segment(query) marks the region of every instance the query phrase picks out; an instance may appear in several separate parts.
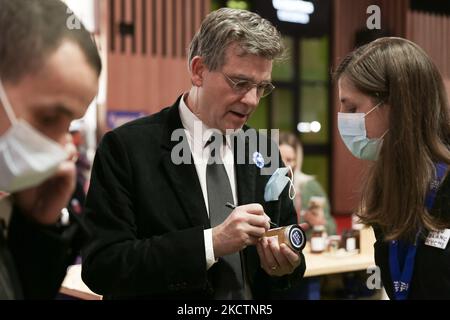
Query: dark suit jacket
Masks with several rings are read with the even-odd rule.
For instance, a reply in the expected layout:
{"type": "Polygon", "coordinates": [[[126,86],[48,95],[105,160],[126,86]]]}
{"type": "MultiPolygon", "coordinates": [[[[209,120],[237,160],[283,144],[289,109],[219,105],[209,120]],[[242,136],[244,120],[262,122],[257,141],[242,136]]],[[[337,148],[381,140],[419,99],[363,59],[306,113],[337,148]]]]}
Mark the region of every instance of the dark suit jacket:
{"type": "Polygon", "coordinates": [[[69,227],[47,226],[39,225],[30,220],[21,213],[19,209],[14,208],[9,226],[7,240],[3,236],[2,228],[0,226],[0,299],[55,299],[66,273],[66,268],[73,263],[81,247],[86,235],[77,218],[72,215],[72,223],[69,227]]]}
{"type": "MultiPolygon", "coordinates": [[[[179,100],[171,107],[165,109],[154,115],[131,122],[106,134],[98,148],[94,163],[86,205],[86,218],[94,227],[95,238],[83,251],[83,280],[94,291],[112,298],[148,297],[161,298],[211,298],[213,290],[206,267],[204,229],[211,228],[194,163],[175,165],[171,159],[171,150],[179,142],[171,140],[171,132],[182,127],[179,112],[179,100]]],[[[238,204],[261,203],[273,221],[285,225],[296,223],[296,213],[285,189],[279,201],[265,203],[263,198],[265,186],[270,176],[259,174],[259,169],[253,164],[236,165],[238,204]]],[[[261,269],[256,249],[253,245],[244,250],[247,270],[254,298],[270,297],[271,290],[290,286],[302,277],[305,269],[303,255],[301,265],[292,275],[279,278],[271,278],[261,269]]]]}

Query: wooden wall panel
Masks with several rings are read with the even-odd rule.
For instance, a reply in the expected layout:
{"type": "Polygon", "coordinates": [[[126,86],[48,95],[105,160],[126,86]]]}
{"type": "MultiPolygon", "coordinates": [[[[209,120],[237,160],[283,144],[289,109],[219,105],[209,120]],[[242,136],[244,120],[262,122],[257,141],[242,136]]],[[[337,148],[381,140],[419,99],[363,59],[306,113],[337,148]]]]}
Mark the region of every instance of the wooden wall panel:
{"type": "MultiPolygon", "coordinates": [[[[136,98],[133,94],[136,89],[134,73],[136,70],[136,62],[135,55],[132,51],[132,47],[133,39],[134,35],[128,35],[121,38],[125,43],[125,47],[123,52],[122,50],[122,59],[124,66],[122,67],[124,79],[124,83],[127,87],[127,90],[124,90],[125,101],[124,101],[123,105],[136,105],[136,98]]],[[[133,24],[132,15],[132,0],[121,0],[124,4],[122,9],[126,10],[122,14],[124,18],[124,21],[122,20],[128,26],[133,24]]],[[[122,108],[124,106],[119,106],[122,108]]]]}
{"type": "Polygon", "coordinates": [[[393,34],[400,36],[405,35],[406,27],[406,13],[409,7],[409,0],[380,0],[379,3],[381,9],[382,19],[382,28],[384,28],[393,34]]]}
{"type": "Polygon", "coordinates": [[[111,24],[108,24],[108,33],[112,36],[107,38],[112,44],[107,46],[109,48],[107,57],[106,66],[108,74],[107,87],[107,95],[106,104],[108,109],[120,110],[121,106],[123,106],[126,101],[126,91],[122,89],[126,82],[125,76],[126,74],[126,65],[124,62],[124,57],[122,53],[120,53],[122,49],[122,43],[119,30],[119,25],[121,21],[121,0],[112,0],[109,2],[111,9],[111,24]],[[111,92],[115,92],[113,96],[109,96],[111,92]],[[116,75],[124,75],[120,77],[116,75]]]}
{"type": "Polygon", "coordinates": [[[121,111],[138,111],[150,114],[158,111],[162,108],[173,103],[180,94],[190,88],[190,83],[186,59],[186,51],[192,36],[196,31],[205,15],[210,12],[210,0],[108,0],[102,7],[106,14],[101,14],[101,32],[106,33],[108,53],[105,65],[107,77],[107,88],[106,109],[121,111]],[[121,34],[120,25],[128,34],[121,34]]]}
{"type": "Polygon", "coordinates": [[[151,31],[149,32],[151,35],[150,50],[150,54],[146,58],[146,66],[145,71],[148,76],[148,82],[146,83],[147,99],[148,105],[146,105],[144,109],[150,114],[155,112],[158,108],[156,105],[160,99],[159,95],[160,91],[159,86],[159,65],[158,42],[158,36],[159,28],[156,17],[158,13],[157,0],[151,0],[149,6],[149,22],[151,26],[151,31]]]}
{"type": "Polygon", "coordinates": [[[183,11],[184,20],[183,27],[183,37],[182,42],[183,40],[183,46],[185,50],[184,53],[186,53],[186,49],[188,48],[191,38],[192,40],[191,29],[191,22],[190,24],[192,13],[192,8],[190,4],[191,0],[184,0],[182,5],[183,11]]]}
{"type": "Polygon", "coordinates": [[[446,78],[450,78],[450,16],[438,15],[428,13],[412,11],[407,11],[407,38],[413,41],[423,48],[431,57],[437,66],[441,73],[446,78]]]}
{"type": "Polygon", "coordinates": [[[184,2],[184,0],[174,0],[176,9],[176,17],[177,21],[176,28],[177,41],[176,42],[176,57],[182,57],[185,49],[184,50],[184,45],[182,42],[182,35],[184,27],[182,24],[183,20],[184,13],[182,11],[182,2],[184,2]]]}
{"type": "Polygon", "coordinates": [[[144,43],[142,34],[147,32],[141,27],[145,22],[142,13],[145,6],[141,0],[131,0],[134,1],[135,11],[134,18],[136,23],[134,28],[135,32],[135,43],[134,51],[130,58],[130,69],[131,77],[128,101],[130,101],[132,105],[141,106],[145,106],[147,102],[148,97],[146,93],[148,84],[148,77],[145,71],[146,65],[147,55],[143,53],[144,43]]]}

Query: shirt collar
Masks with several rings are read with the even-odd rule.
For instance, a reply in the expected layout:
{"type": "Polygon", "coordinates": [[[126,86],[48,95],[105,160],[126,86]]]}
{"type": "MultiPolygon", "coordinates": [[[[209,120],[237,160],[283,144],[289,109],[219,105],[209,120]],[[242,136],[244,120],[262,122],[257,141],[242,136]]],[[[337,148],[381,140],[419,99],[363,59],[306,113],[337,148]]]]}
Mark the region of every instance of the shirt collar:
{"type": "MultiPolygon", "coordinates": [[[[181,121],[183,126],[186,130],[191,141],[194,141],[194,133],[201,135],[202,139],[202,145],[205,146],[208,141],[215,130],[210,128],[199,119],[188,107],[185,101],[187,99],[188,93],[185,93],[180,100],[179,108],[181,121]]],[[[227,145],[231,150],[231,139],[230,135],[226,135],[226,141],[227,145]]]]}

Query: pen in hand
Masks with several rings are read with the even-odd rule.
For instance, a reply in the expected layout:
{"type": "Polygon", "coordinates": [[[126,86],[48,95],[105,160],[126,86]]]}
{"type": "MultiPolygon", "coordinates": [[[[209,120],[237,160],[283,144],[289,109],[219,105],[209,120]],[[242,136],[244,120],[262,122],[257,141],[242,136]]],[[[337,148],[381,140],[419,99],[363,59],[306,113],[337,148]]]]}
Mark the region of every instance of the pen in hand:
{"type": "MultiPolygon", "coordinates": [[[[237,206],[229,202],[228,202],[224,205],[227,207],[231,209],[235,209],[236,207],[237,206]]],[[[278,227],[278,225],[269,220],[270,225],[273,227],[278,227]]]]}

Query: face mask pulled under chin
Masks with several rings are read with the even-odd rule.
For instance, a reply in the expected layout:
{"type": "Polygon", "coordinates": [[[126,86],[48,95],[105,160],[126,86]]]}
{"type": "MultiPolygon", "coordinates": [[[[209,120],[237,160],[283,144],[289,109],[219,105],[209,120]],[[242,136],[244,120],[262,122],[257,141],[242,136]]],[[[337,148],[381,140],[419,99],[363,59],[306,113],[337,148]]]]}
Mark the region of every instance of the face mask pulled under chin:
{"type": "Polygon", "coordinates": [[[66,151],[58,144],[39,132],[22,119],[17,119],[9,102],[0,79],[0,101],[11,123],[11,127],[0,137],[0,190],[5,192],[12,193],[32,187],[37,186],[49,178],[55,173],[59,166],[67,157],[66,151]]]}

